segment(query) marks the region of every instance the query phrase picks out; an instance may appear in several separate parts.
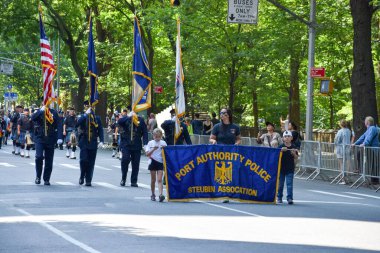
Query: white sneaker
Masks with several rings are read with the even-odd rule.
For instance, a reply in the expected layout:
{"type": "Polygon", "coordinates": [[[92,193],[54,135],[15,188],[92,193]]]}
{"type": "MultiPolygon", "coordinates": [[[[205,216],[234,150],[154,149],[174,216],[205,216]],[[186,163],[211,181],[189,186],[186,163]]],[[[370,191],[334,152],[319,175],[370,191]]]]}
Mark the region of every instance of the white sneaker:
{"type": "Polygon", "coordinates": [[[115,157],[116,153],[115,149],[114,151],[113,149],[112,157],[115,157]]]}
{"type": "Polygon", "coordinates": [[[122,157],[122,152],[119,152],[119,158],[121,161],[122,157]]]}
{"type": "Polygon", "coordinates": [[[66,157],[69,158],[70,156],[70,150],[68,148],[66,152],[66,157]]]}
{"type": "Polygon", "coordinates": [[[21,149],[20,156],[23,157],[24,157],[24,149],[21,149]]]}
{"type": "Polygon", "coordinates": [[[75,152],[71,152],[70,159],[76,159],[75,152]]]}
{"type": "Polygon", "coordinates": [[[30,158],[30,152],[31,151],[27,150],[25,152],[25,158],[30,158]]]}

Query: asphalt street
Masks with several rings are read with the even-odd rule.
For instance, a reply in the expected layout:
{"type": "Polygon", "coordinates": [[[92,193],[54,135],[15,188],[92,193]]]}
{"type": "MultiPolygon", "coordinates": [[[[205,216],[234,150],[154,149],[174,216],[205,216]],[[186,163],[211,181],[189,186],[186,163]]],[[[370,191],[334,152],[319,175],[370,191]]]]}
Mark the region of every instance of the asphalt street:
{"type": "Polygon", "coordinates": [[[56,150],[51,181],[51,186],[35,185],[34,151],[29,159],[11,155],[12,147],[7,144],[0,151],[0,252],[158,252],[292,252],[380,252],[380,193],[365,187],[352,189],[344,185],[332,185],[321,180],[310,181],[295,179],[294,186],[294,205],[283,204],[277,205],[240,203],[236,202],[224,203],[217,201],[194,201],[186,203],[170,202],[154,202],[150,200],[150,176],[147,167],[147,158],[142,156],[139,177],[139,188],[119,186],[121,176],[119,160],[111,157],[111,150],[99,150],[97,158],[92,188],[78,185],[79,173],[79,160],[66,159],[65,151],[56,150]]]}

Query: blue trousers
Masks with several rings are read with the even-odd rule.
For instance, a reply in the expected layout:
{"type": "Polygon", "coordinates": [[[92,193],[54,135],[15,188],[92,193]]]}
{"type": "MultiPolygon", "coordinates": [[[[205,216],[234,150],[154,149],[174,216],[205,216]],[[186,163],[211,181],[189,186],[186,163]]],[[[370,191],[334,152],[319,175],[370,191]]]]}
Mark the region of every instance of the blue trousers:
{"type": "Polygon", "coordinates": [[[132,164],[131,184],[137,183],[138,179],[139,168],[141,155],[141,150],[131,150],[124,146],[121,147],[122,155],[121,166],[122,178],[125,182],[127,176],[128,168],[130,161],[132,164]]]}
{"type": "Polygon", "coordinates": [[[292,173],[280,173],[279,184],[279,186],[277,196],[278,199],[282,199],[283,195],[284,185],[285,180],[286,180],[287,194],[287,200],[292,199],[293,201],[293,184],[294,172],[290,172],[292,173]]]}
{"type": "Polygon", "coordinates": [[[86,183],[91,183],[93,176],[95,162],[97,153],[97,149],[93,149],[81,148],[80,151],[80,162],[79,160],[80,166],[80,178],[86,180],[86,183]]]}
{"type": "Polygon", "coordinates": [[[43,160],[45,160],[45,164],[44,168],[43,179],[45,181],[50,181],[50,179],[52,171],[54,152],[54,145],[37,142],[35,143],[36,155],[35,159],[36,177],[41,178],[43,167],[43,160]]]}

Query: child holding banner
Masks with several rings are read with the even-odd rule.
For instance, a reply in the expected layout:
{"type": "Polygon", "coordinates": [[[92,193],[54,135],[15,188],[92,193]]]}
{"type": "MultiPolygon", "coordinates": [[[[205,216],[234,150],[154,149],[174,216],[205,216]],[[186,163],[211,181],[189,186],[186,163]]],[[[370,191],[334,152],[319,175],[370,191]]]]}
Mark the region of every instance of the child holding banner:
{"type": "Polygon", "coordinates": [[[150,171],[151,177],[151,193],[152,191],[151,200],[156,202],[155,188],[156,177],[159,191],[159,201],[162,202],[164,201],[165,197],[163,194],[163,186],[162,182],[163,172],[163,168],[162,147],[167,146],[166,142],[162,140],[163,132],[157,128],[153,130],[153,140],[149,141],[145,148],[146,156],[150,158],[148,170],[150,171]]]}
{"type": "Polygon", "coordinates": [[[279,186],[277,196],[277,203],[282,203],[283,192],[285,179],[286,179],[287,193],[287,198],[288,204],[293,205],[293,182],[295,166],[295,161],[298,157],[298,153],[297,148],[292,142],[293,137],[290,131],[286,130],[283,134],[283,143],[279,146],[282,150],[281,168],[279,182],[279,186]]]}

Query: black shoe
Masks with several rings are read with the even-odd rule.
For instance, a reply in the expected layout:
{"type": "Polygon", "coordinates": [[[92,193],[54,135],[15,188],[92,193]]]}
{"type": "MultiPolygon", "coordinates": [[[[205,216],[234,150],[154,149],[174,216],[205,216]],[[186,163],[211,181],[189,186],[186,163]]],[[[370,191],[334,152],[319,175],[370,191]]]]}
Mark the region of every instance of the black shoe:
{"type": "Polygon", "coordinates": [[[44,181],[44,185],[50,185],[50,182],[48,181],[44,181]]]}
{"type": "Polygon", "coordinates": [[[40,184],[41,182],[40,178],[37,177],[35,180],[35,184],[40,184]]]}
{"type": "Polygon", "coordinates": [[[153,193],[153,195],[151,195],[151,201],[156,201],[156,197],[153,193]]]}
{"type": "Polygon", "coordinates": [[[131,187],[138,187],[138,184],[136,183],[131,183],[131,187]]]}
{"type": "Polygon", "coordinates": [[[84,183],[84,179],[80,178],[79,181],[79,185],[83,185],[84,183]]]}
{"type": "Polygon", "coordinates": [[[159,202],[163,202],[165,200],[165,196],[164,195],[160,195],[159,198],[159,202]]]}
{"type": "Polygon", "coordinates": [[[92,186],[91,183],[92,182],[86,182],[85,186],[90,186],[88,187],[92,186]]]}
{"type": "Polygon", "coordinates": [[[282,199],[277,198],[277,204],[282,204],[283,203],[282,199]]]}
{"type": "Polygon", "coordinates": [[[289,205],[293,205],[294,203],[292,199],[288,199],[287,201],[289,205]]]}
{"type": "Polygon", "coordinates": [[[222,204],[223,203],[229,203],[229,200],[223,200],[222,204]]]}
{"type": "Polygon", "coordinates": [[[15,154],[15,151],[12,151],[12,154],[15,154]]]}
{"type": "Polygon", "coordinates": [[[121,180],[120,182],[120,186],[125,186],[126,183],[125,180],[121,180]]]}

